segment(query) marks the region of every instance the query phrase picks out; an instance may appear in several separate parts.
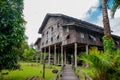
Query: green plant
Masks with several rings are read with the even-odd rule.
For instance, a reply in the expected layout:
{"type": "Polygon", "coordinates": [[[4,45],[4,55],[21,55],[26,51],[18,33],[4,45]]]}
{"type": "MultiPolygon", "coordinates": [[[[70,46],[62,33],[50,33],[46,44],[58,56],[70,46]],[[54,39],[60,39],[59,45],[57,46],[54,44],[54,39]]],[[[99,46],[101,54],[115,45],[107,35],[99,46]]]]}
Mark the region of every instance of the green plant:
{"type": "Polygon", "coordinates": [[[81,60],[82,60],[90,64],[90,68],[95,68],[93,69],[94,71],[93,72],[95,76],[94,75],[94,80],[119,80],[120,78],[119,79],[120,71],[120,50],[116,50],[115,52],[114,50],[112,54],[107,53],[103,52],[105,53],[100,53],[99,51],[96,53],[90,53],[89,55],[83,54],[81,58],[81,60]]]}
{"type": "Polygon", "coordinates": [[[109,53],[113,53],[114,49],[115,51],[114,44],[114,40],[112,38],[108,39],[107,38],[105,35],[103,38],[103,40],[104,52],[109,53]]]}

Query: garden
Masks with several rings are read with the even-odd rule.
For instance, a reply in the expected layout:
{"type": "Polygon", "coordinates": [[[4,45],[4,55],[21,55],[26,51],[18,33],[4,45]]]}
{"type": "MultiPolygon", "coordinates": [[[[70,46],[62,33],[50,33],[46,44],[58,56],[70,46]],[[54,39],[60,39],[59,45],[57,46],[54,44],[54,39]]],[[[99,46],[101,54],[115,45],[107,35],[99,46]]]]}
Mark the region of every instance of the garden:
{"type": "Polygon", "coordinates": [[[38,77],[39,79],[40,80],[53,80],[55,78],[56,74],[51,72],[53,71],[51,70],[55,69],[58,69],[59,71],[60,67],[52,65],[46,65],[45,72],[45,78],[42,78],[42,74],[43,76],[42,71],[43,65],[39,63],[31,62],[20,62],[21,68],[16,70],[9,70],[11,71],[7,70],[3,70],[1,71],[1,75],[3,79],[4,80],[25,80],[29,79],[33,77],[38,77]]]}

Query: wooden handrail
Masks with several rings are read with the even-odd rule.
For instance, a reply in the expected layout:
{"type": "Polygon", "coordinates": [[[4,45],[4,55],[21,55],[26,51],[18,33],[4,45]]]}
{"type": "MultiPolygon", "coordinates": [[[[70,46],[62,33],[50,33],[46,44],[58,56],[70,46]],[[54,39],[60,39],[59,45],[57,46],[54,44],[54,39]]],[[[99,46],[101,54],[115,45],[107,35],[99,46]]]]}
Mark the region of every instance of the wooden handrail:
{"type": "Polygon", "coordinates": [[[55,79],[53,80],[60,80],[60,77],[62,76],[60,76],[63,70],[64,66],[63,65],[56,75],[55,79]]]}

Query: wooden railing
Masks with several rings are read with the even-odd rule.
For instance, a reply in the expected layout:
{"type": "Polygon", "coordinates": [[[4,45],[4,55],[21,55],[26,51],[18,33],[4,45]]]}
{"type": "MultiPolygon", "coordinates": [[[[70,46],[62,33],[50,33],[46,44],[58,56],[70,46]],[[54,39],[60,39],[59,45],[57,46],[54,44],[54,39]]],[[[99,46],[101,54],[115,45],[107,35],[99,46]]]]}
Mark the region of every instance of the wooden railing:
{"type": "Polygon", "coordinates": [[[53,80],[60,80],[61,76],[64,66],[62,67],[61,68],[56,75],[55,79],[53,80]]]}
{"type": "Polygon", "coordinates": [[[82,80],[94,80],[86,74],[86,73],[81,70],[78,70],[77,73],[75,68],[76,75],[80,78],[79,79],[81,80],[81,76],[79,74],[83,75],[83,76],[82,80]]]}
{"type": "Polygon", "coordinates": [[[92,80],[92,78],[91,78],[85,73],[81,70],[78,71],[84,75],[84,80],[92,80]]]}

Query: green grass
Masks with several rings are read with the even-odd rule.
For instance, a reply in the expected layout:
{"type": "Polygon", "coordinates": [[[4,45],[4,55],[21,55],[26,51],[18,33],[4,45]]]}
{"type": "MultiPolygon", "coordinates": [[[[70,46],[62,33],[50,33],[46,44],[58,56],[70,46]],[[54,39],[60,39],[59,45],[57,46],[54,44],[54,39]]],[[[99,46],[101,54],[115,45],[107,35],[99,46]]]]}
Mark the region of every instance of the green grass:
{"type": "Polygon", "coordinates": [[[51,65],[48,66],[47,64],[46,67],[45,72],[46,70],[45,75],[45,79],[42,78],[42,64],[30,63],[26,62],[28,63],[24,62],[19,63],[21,64],[21,69],[23,70],[13,70],[11,71],[3,70],[2,73],[5,72],[9,72],[8,75],[5,75],[3,76],[5,80],[25,80],[27,78],[34,76],[40,76],[40,80],[53,80],[55,78],[56,74],[52,73],[52,71],[54,68],[59,69],[61,68],[59,67],[58,67],[51,65]]]}

